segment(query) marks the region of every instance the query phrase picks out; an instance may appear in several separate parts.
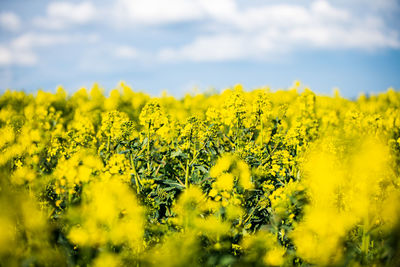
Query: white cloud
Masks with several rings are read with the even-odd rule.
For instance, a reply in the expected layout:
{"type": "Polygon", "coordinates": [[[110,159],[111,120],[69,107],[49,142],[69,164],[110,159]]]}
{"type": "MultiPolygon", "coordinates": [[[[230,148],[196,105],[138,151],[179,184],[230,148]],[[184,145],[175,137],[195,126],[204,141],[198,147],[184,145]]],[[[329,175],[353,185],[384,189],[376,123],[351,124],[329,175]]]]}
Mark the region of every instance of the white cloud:
{"type": "MultiPolygon", "coordinates": [[[[78,2],[57,1],[48,3],[45,16],[35,18],[34,23],[44,29],[54,29],[53,34],[26,33],[9,42],[4,51],[0,51],[1,62],[17,62],[15,51],[27,59],[26,64],[35,64],[35,48],[60,44],[73,43],[73,39],[82,38],[88,42],[88,36],[76,35],[65,35],[63,30],[69,27],[93,23],[94,30],[106,28],[105,34],[116,25],[130,30],[139,26],[144,30],[158,28],[162,33],[164,25],[190,22],[189,28],[194,31],[189,33],[186,27],[182,36],[194,36],[184,44],[161,48],[155,54],[160,60],[219,61],[246,59],[268,59],[275,55],[305,49],[357,49],[370,50],[382,48],[400,48],[399,29],[392,29],[383,15],[399,6],[396,0],[365,0],[367,4],[362,6],[363,12],[358,14],[353,6],[362,4],[362,0],[349,1],[356,4],[349,4],[343,0],[322,0],[302,1],[303,4],[293,1],[284,4],[278,1],[260,1],[250,4],[234,0],[118,0],[110,4],[95,5],[89,0],[78,2]],[[374,8],[386,11],[379,13],[374,8]]],[[[108,49],[110,57],[122,59],[154,59],[154,51],[138,51],[134,46],[113,44],[108,49]]],[[[115,33],[115,39],[119,35],[124,31],[115,33]]]]}
{"type": "Polygon", "coordinates": [[[93,21],[97,15],[97,11],[94,5],[90,2],[83,2],[75,4],[68,2],[51,2],[47,7],[47,12],[45,17],[36,17],[34,20],[34,24],[41,28],[50,29],[63,29],[72,25],[81,25],[93,21]]]}
{"type": "Polygon", "coordinates": [[[209,17],[221,20],[230,19],[233,14],[234,16],[238,8],[236,2],[233,0],[199,0],[199,5],[204,14],[209,17]]]}
{"type": "Polygon", "coordinates": [[[193,21],[197,21],[203,19],[211,18],[223,19],[232,15],[236,8],[236,4],[234,0],[183,0],[170,0],[166,1],[162,0],[117,0],[113,10],[113,19],[120,25],[129,25],[132,23],[135,25],[155,25],[193,21]]]}
{"type": "Polygon", "coordinates": [[[31,32],[27,32],[17,37],[12,40],[6,45],[0,45],[0,65],[4,66],[9,65],[32,66],[37,64],[39,59],[38,55],[34,52],[38,48],[51,47],[57,45],[63,45],[67,44],[76,43],[77,41],[85,43],[90,43],[97,42],[99,37],[96,35],[68,34],[47,34],[31,32]]]}
{"type": "Polygon", "coordinates": [[[45,16],[35,17],[33,23],[41,28],[59,30],[72,25],[80,25],[95,21],[103,23],[110,23],[128,27],[140,25],[144,26],[186,22],[191,21],[198,21],[203,19],[212,18],[222,20],[232,15],[237,8],[235,0],[167,0],[114,0],[112,4],[100,5],[95,5],[90,1],[86,1],[75,3],[64,1],[50,2],[47,7],[45,16]]]}
{"type": "Polygon", "coordinates": [[[202,16],[202,12],[198,9],[197,1],[175,0],[164,1],[152,0],[140,1],[142,0],[118,0],[115,7],[115,17],[121,24],[127,21],[130,22],[142,24],[160,24],[193,20],[197,19],[202,16]]]}
{"type": "Polygon", "coordinates": [[[13,47],[0,46],[0,66],[18,65],[25,66],[30,66],[36,64],[37,60],[37,56],[31,51],[27,50],[20,50],[12,48],[13,47]]]}
{"type": "Polygon", "coordinates": [[[232,34],[226,34],[224,35],[220,35],[204,36],[196,38],[193,42],[179,49],[165,49],[161,50],[159,55],[160,59],[165,61],[170,60],[187,60],[200,62],[203,61],[216,61],[235,60],[251,56],[252,57],[256,57],[259,52],[267,53],[272,51],[273,45],[266,40],[257,36],[253,36],[249,35],[247,36],[232,34]]]}
{"type": "Polygon", "coordinates": [[[12,58],[11,52],[6,47],[2,46],[0,46],[0,65],[7,65],[11,62],[12,58]]]}
{"type": "Polygon", "coordinates": [[[258,31],[262,29],[276,27],[276,26],[283,27],[289,27],[293,25],[304,25],[310,23],[311,19],[307,11],[304,7],[300,6],[290,5],[274,5],[272,6],[266,6],[249,8],[241,12],[237,11],[238,13],[232,17],[233,19],[232,23],[233,23],[241,30],[247,31],[251,30],[254,31],[254,30],[258,31]]]}
{"type": "Polygon", "coordinates": [[[30,32],[32,33],[26,33],[14,39],[11,43],[12,47],[23,50],[24,49],[31,49],[34,47],[42,47],[49,46],[66,43],[71,42],[71,36],[63,34],[41,34],[30,32]]]}
{"type": "Polygon", "coordinates": [[[318,1],[314,1],[311,5],[311,14],[315,16],[324,21],[325,20],[330,20],[342,22],[345,21],[347,22],[351,17],[351,16],[347,10],[342,9],[333,7],[330,3],[324,0],[316,0],[318,1]]]}
{"type": "Polygon", "coordinates": [[[371,50],[381,48],[400,48],[399,32],[389,28],[381,18],[371,14],[357,15],[344,8],[335,7],[326,0],[312,1],[308,7],[294,4],[265,5],[256,7],[249,7],[243,10],[233,8],[230,15],[225,15],[224,20],[220,20],[216,17],[208,23],[218,23],[221,27],[214,27],[214,32],[200,35],[187,44],[177,48],[165,48],[160,51],[159,56],[161,60],[217,61],[236,59],[267,59],[277,53],[288,52],[300,49],[360,49],[371,50]],[[227,28],[226,24],[234,27],[227,28]]]}
{"type": "Polygon", "coordinates": [[[17,31],[20,29],[21,25],[21,21],[19,17],[15,13],[11,12],[5,12],[0,14],[0,27],[6,30],[11,31],[17,31]]]}
{"type": "Polygon", "coordinates": [[[116,57],[118,58],[127,59],[133,59],[137,58],[139,53],[138,52],[134,47],[123,45],[125,46],[118,46],[114,48],[114,52],[116,57]]]}

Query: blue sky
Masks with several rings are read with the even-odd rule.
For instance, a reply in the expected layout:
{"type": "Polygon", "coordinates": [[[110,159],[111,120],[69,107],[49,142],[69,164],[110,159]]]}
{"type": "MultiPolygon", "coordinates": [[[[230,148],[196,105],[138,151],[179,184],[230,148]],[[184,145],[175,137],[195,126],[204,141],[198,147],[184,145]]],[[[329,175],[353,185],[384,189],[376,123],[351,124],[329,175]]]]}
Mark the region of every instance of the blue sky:
{"type": "Polygon", "coordinates": [[[334,88],[339,88],[342,95],[356,98],[361,92],[372,93],[384,91],[389,87],[400,88],[400,1],[396,0],[307,0],[251,0],[126,0],[104,1],[78,0],[74,1],[0,0],[0,93],[8,88],[33,92],[39,89],[53,92],[58,85],[62,85],[70,92],[97,82],[108,91],[122,80],[136,89],[158,96],[164,89],[176,97],[197,88],[201,91],[213,88],[220,90],[238,83],[249,89],[269,85],[272,89],[287,88],[296,80],[301,80],[304,85],[321,94],[331,94],[334,88]]]}

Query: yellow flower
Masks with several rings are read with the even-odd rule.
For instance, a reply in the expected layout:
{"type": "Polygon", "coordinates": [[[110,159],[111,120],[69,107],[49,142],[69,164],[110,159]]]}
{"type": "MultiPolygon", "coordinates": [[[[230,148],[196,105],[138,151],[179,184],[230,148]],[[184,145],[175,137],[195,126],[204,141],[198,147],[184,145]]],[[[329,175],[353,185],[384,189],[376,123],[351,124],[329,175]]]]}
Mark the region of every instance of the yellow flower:
{"type": "Polygon", "coordinates": [[[284,261],[284,257],[283,257],[285,253],[286,252],[284,248],[280,246],[276,246],[270,250],[269,249],[263,259],[267,266],[279,266],[283,265],[284,261]]]}
{"type": "Polygon", "coordinates": [[[163,125],[168,122],[167,118],[165,116],[160,104],[158,100],[153,100],[149,102],[143,107],[143,108],[140,114],[139,119],[141,124],[146,127],[153,127],[157,129],[161,127],[163,125]]]}
{"type": "Polygon", "coordinates": [[[211,177],[217,179],[213,185],[216,189],[228,191],[232,191],[235,184],[237,184],[245,189],[249,189],[253,187],[253,184],[251,180],[251,175],[250,170],[247,164],[242,160],[236,156],[230,154],[226,154],[219,158],[215,165],[211,168],[210,173],[211,177]]]}

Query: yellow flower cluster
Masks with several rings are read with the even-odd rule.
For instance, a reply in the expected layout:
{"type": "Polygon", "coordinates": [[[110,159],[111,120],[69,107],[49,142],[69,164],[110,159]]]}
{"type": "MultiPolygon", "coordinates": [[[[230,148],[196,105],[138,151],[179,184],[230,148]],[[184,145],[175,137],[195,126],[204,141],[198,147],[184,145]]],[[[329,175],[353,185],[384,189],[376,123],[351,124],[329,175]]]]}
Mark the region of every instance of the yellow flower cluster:
{"type": "Polygon", "coordinates": [[[350,146],[339,146],[346,151],[338,151],[338,147],[333,144],[342,140],[323,140],[321,145],[317,143],[310,151],[304,164],[304,179],[302,183],[308,190],[310,197],[310,203],[305,210],[304,219],[295,229],[292,234],[299,255],[309,261],[323,265],[330,264],[336,264],[340,260],[343,248],[341,243],[351,229],[359,228],[362,233],[360,248],[366,254],[370,248],[370,236],[377,228],[384,232],[392,229],[399,220],[400,196],[398,189],[399,180],[394,174],[390,166],[390,154],[388,148],[382,141],[375,138],[366,137],[361,140],[353,140],[350,146]]]}
{"type": "Polygon", "coordinates": [[[130,188],[117,179],[108,179],[110,180],[93,183],[89,186],[82,197],[83,202],[79,208],[72,208],[69,212],[68,217],[72,226],[67,237],[75,244],[81,246],[101,246],[110,243],[114,246],[124,244],[136,254],[143,245],[143,220],[142,209],[138,204],[135,195],[130,192],[130,188]]]}
{"type": "Polygon", "coordinates": [[[213,92],[185,96],[177,99],[165,93],[159,98],[136,92],[122,82],[106,96],[97,83],[89,90],[82,88],[69,96],[60,86],[55,93],[39,91],[34,94],[7,90],[0,97],[0,266],[30,265],[35,266],[226,266],[398,266],[400,257],[398,238],[400,231],[400,93],[391,88],[387,92],[351,100],[341,97],[337,90],[332,97],[318,95],[296,81],[290,89],[273,91],[266,87],[248,91],[240,84],[219,93],[213,92]]]}
{"type": "Polygon", "coordinates": [[[253,187],[252,186],[250,170],[246,163],[235,155],[226,154],[222,157],[218,159],[215,166],[212,167],[210,171],[210,176],[216,178],[216,180],[213,186],[216,189],[223,191],[231,192],[236,184],[245,189],[249,189],[253,187]]]}

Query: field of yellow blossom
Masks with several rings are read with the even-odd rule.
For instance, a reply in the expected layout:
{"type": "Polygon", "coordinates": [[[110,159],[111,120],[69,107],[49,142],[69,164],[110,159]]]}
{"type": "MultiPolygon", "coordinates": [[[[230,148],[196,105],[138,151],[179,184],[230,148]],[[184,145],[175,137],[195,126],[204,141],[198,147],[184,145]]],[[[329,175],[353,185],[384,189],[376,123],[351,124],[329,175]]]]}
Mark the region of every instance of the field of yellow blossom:
{"type": "Polygon", "coordinates": [[[222,92],[187,95],[180,100],[166,94],[158,98],[134,91],[122,82],[107,97],[96,83],[89,91],[83,88],[69,96],[60,86],[56,93],[38,92],[34,94],[7,90],[0,97],[0,266],[293,266],[400,266],[400,92],[390,89],[386,92],[370,96],[361,95],[357,100],[344,99],[337,91],[334,96],[319,96],[297,83],[287,90],[274,91],[264,88],[247,91],[237,85],[222,92]]]}

